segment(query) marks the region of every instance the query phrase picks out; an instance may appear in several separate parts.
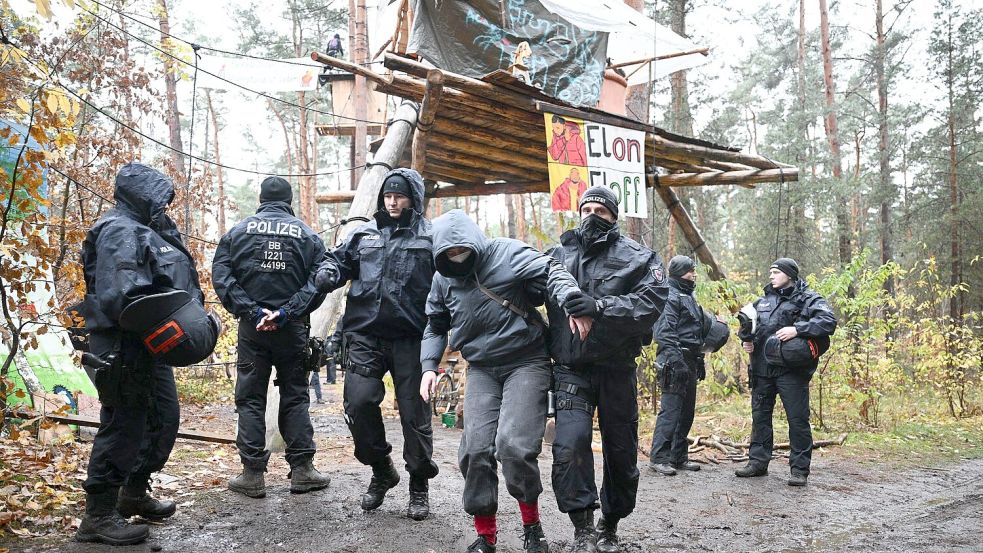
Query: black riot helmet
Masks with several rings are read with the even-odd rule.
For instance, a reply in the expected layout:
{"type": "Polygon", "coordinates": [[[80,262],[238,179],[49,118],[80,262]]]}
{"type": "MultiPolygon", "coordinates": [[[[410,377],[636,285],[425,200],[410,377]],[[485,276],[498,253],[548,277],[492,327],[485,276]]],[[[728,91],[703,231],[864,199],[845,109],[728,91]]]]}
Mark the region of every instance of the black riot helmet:
{"type": "Polygon", "coordinates": [[[704,313],[702,333],[703,340],[702,353],[711,353],[719,351],[727,342],[730,334],[728,325],[718,320],[712,314],[704,313]]]}
{"type": "Polygon", "coordinates": [[[796,337],[784,342],[772,334],[765,342],[765,358],[769,365],[783,366],[790,369],[809,368],[830,348],[830,340],[828,336],[813,338],[796,337]]]}
{"type": "Polygon", "coordinates": [[[202,361],[214,350],[220,331],[220,325],[214,315],[209,314],[183,290],[172,290],[167,292],[145,296],[133,302],[124,309],[120,317],[120,328],[138,335],[144,346],[154,358],[173,366],[188,366],[202,361]]]}

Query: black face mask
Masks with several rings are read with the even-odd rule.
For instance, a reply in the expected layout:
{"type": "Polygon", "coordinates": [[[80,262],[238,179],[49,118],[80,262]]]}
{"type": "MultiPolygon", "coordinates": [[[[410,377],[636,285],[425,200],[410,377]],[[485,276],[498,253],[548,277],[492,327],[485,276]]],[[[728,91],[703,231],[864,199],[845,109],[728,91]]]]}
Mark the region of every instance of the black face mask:
{"type": "Polygon", "coordinates": [[[472,251],[471,255],[463,262],[457,263],[450,261],[445,253],[438,255],[435,261],[436,270],[445,277],[452,278],[463,278],[469,276],[473,271],[477,257],[476,253],[472,251]]]}
{"type": "Polygon", "coordinates": [[[581,234],[585,244],[592,244],[612,230],[616,224],[605,219],[595,214],[591,214],[583,218],[580,225],[581,234]]]}
{"type": "Polygon", "coordinates": [[[669,277],[681,291],[687,293],[691,294],[695,289],[695,282],[680,278],[674,277],[669,277]]]}

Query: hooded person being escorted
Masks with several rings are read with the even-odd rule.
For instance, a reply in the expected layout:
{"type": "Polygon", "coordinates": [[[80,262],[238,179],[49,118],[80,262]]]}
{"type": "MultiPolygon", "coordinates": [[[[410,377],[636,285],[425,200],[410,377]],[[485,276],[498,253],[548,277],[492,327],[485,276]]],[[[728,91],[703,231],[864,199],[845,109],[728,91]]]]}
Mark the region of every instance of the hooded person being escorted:
{"type": "MultiPolygon", "coordinates": [[[[468,548],[468,552],[495,552],[497,539],[498,483],[497,466],[500,462],[509,494],[518,501],[522,519],[525,551],[542,553],[550,550],[540,522],[538,499],[543,489],[538,465],[547,414],[547,396],[550,380],[550,363],[546,348],[546,328],[535,308],[546,302],[562,310],[574,296],[583,296],[572,276],[551,259],[520,241],[505,238],[487,239],[476,225],[463,211],[453,210],[433,221],[433,256],[436,270],[426,307],[428,322],[424,335],[421,356],[424,375],[419,394],[427,401],[432,396],[437,367],[450,340],[451,350],[460,350],[468,363],[464,404],[464,432],[459,449],[459,465],[464,478],[463,507],[473,518],[478,539],[468,548]]],[[[563,324],[587,324],[565,318],[563,324]]]]}
{"type": "Polygon", "coordinates": [[[429,407],[419,396],[421,377],[420,346],[426,324],[425,306],[434,274],[430,223],[422,214],[425,204],[423,179],[417,171],[399,168],[386,174],[379,194],[374,221],[354,230],[343,244],[330,252],[318,270],[317,283],[321,292],[329,292],[351,281],[345,312],[341,324],[346,355],[344,402],[346,420],[354,440],[356,460],[372,468],[372,477],[361,502],[362,509],[370,511],[381,507],[387,491],[399,484],[400,476],[391,459],[392,446],[387,440],[380,406],[385,396],[384,375],[390,373],[394,382],[403,437],[403,459],[408,473],[410,498],[406,516],[423,521],[429,514],[429,480],[438,475],[438,466],[432,461],[433,440],[429,407]]]}
{"type": "Polygon", "coordinates": [[[268,384],[275,366],[276,372],[274,383],[280,391],[279,427],[286,445],[286,459],[290,466],[291,493],[302,493],[326,488],[331,480],[313,467],[315,447],[309,409],[308,377],[306,366],[310,328],[309,315],[325,298],[315,287],[315,269],[324,256],[325,248],[319,236],[293,214],[291,185],[283,178],[272,176],[261,182],[258,208],[255,214],[238,223],[221,238],[213,259],[213,286],[224,307],[238,319],[237,376],[235,399],[238,416],[237,446],[244,472],[229,481],[229,489],[251,497],[265,497],[265,474],[270,454],[265,448],[265,418],[268,384]]]}
{"type": "Polygon", "coordinates": [[[749,380],[752,393],[752,430],[748,464],[735,472],[738,477],[766,476],[774,445],[772,420],[776,397],[781,396],[789,426],[790,454],[789,462],[791,475],[788,484],[794,486],[805,486],[809,475],[813,442],[809,418],[809,383],[818,366],[818,357],[828,348],[830,336],[835,332],[837,321],[828,301],[811,289],[799,275],[799,267],[792,258],[780,258],[771,265],[769,272],[770,284],[764,288],[764,296],[743,309],[741,316],[742,326],[738,334],[744,349],[751,356],[749,380]]]}
{"type": "Polygon", "coordinates": [[[704,355],[708,348],[714,352],[726,342],[728,331],[724,321],[705,313],[694,297],[696,281],[696,261],[689,257],[678,255],[671,259],[668,267],[669,279],[669,295],[663,312],[654,329],[654,338],[658,345],[656,364],[658,370],[657,377],[662,393],[650,455],[650,469],[667,476],[675,475],[677,470],[700,471],[700,465],[688,460],[688,434],[694,421],[697,383],[706,377],[704,355]],[[723,340],[710,344],[708,339],[714,326],[719,328],[712,336],[723,340]]]}
{"type": "Polygon", "coordinates": [[[172,180],[149,166],[130,162],[119,171],[115,184],[115,207],[103,215],[89,231],[81,248],[86,294],[81,310],[89,338],[89,351],[82,360],[92,369],[101,404],[100,426],[94,439],[85,482],[86,510],[76,535],[78,540],[120,545],[137,543],[149,536],[146,524],[129,524],[125,518],[136,516],[156,521],[173,515],[177,509],[174,501],[159,501],[148,494],[151,473],[162,470],[175,443],[180,419],[177,389],[167,353],[177,353],[194,340],[187,319],[170,316],[190,309],[204,325],[210,339],[196,354],[198,361],[213,350],[218,329],[205,314],[195,263],[166,209],[175,196],[172,180]],[[183,341],[171,334],[165,342],[143,341],[144,329],[163,325],[173,328],[187,327],[188,334],[183,341]],[[153,308],[161,297],[170,308],[164,313],[153,308]]]}
{"type": "Polygon", "coordinates": [[[556,435],[553,444],[553,487],[560,511],[568,514],[574,527],[574,552],[619,551],[617,524],[634,511],[639,475],[637,466],[638,422],[636,359],[643,345],[651,342],[652,328],[662,312],[668,293],[664,268],[658,255],[620,234],[617,222],[619,210],[616,196],[607,186],[593,186],[585,191],[579,205],[581,225],[561,235],[560,245],[549,252],[575,279],[582,292],[575,292],[562,307],[549,303],[550,350],[555,363],[556,435]],[[594,412],[598,413],[604,457],[603,483],[599,497],[595,480],[592,438],[594,412]],[[585,340],[566,322],[569,316],[591,320],[592,327],[585,340]],[[594,512],[600,505],[602,516],[595,531],[594,512]]]}

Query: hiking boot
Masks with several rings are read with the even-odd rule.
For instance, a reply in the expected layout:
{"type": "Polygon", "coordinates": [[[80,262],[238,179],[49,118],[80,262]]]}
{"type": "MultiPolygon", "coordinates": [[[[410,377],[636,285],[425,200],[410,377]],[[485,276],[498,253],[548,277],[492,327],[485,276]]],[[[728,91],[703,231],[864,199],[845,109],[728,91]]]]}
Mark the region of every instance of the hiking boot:
{"type": "Polygon", "coordinates": [[[797,472],[792,472],[790,477],[787,483],[789,486],[793,486],[797,487],[806,486],[808,474],[797,472]]]}
{"type": "Polygon", "coordinates": [[[120,489],[116,507],[121,516],[128,518],[134,516],[139,516],[145,519],[154,520],[160,520],[172,516],[176,511],[176,502],[167,500],[161,501],[149,495],[150,490],[149,477],[145,479],[138,479],[138,483],[125,486],[120,489]]]}
{"type": "Polygon", "coordinates": [[[618,520],[614,519],[609,520],[602,516],[599,520],[597,526],[596,550],[600,553],[618,553],[621,551],[616,533],[618,520]]]}
{"type": "Polygon", "coordinates": [[[767,465],[762,465],[754,462],[750,462],[746,465],[736,470],[735,475],[739,477],[758,477],[767,475],[768,471],[767,465]]]}
{"type": "Polygon", "coordinates": [[[411,477],[409,494],[410,496],[407,512],[407,517],[414,520],[420,521],[426,519],[430,511],[428,489],[429,489],[428,482],[426,478],[411,477]]]}
{"type": "Polygon", "coordinates": [[[523,526],[523,535],[524,551],[534,553],[549,553],[549,549],[548,542],[541,524],[537,522],[533,524],[523,526]]]}
{"type": "Polygon", "coordinates": [[[671,465],[663,463],[650,463],[649,467],[653,471],[659,474],[666,476],[671,476],[676,475],[676,471],[671,465]]]}
{"type": "Polygon", "coordinates": [[[117,546],[135,544],[146,540],[149,535],[149,527],[145,524],[130,524],[116,509],[118,493],[118,488],[110,488],[104,491],[96,493],[86,492],[86,510],[76,534],[76,540],[80,542],[94,542],[117,546]]]}
{"type": "Polygon", "coordinates": [[[265,470],[244,467],[243,471],[240,475],[229,480],[228,487],[232,491],[237,492],[252,498],[261,498],[265,497],[265,470]]]}
{"type": "Polygon", "coordinates": [[[367,490],[361,497],[361,508],[366,511],[374,510],[381,506],[385,498],[386,492],[396,486],[400,482],[400,477],[393,464],[391,458],[387,456],[384,460],[372,466],[373,474],[367,490]]]}
{"type": "Polygon", "coordinates": [[[470,545],[466,551],[466,553],[495,553],[496,549],[495,545],[488,542],[484,536],[479,536],[477,540],[470,545]]]}
{"type": "Polygon", "coordinates": [[[314,467],[312,461],[309,460],[302,464],[292,468],[288,476],[291,480],[290,493],[305,493],[323,489],[329,486],[331,480],[329,476],[321,473],[314,467]]]}
{"type": "Polygon", "coordinates": [[[592,509],[582,509],[584,510],[570,512],[569,516],[574,526],[574,541],[571,551],[573,553],[593,553],[597,551],[596,546],[596,530],[594,524],[594,514],[592,509]]]}
{"type": "Polygon", "coordinates": [[[677,470],[690,471],[695,472],[701,470],[701,465],[697,463],[688,460],[681,463],[673,463],[672,467],[677,470]]]}

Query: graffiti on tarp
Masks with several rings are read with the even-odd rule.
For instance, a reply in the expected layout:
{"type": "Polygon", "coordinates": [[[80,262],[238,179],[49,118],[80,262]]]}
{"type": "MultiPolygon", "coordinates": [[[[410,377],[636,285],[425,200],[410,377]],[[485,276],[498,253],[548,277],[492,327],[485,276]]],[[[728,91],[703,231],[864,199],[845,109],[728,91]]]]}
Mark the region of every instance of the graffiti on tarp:
{"type": "Polygon", "coordinates": [[[414,33],[418,43],[418,53],[439,67],[479,78],[486,73],[510,67],[516,47],[526,41],[533,51],[526,63],[531,82],[546,94],[576,105],[593,106],[598,102],[603,78],[605,55],[608,33],[583,31],[549,11],[537,0],[508,0],[504,5],[489,0],[450,4],[441,2],[438,10],[432,1],[418,0],[419,12],[414,24],[414,33]]]}

